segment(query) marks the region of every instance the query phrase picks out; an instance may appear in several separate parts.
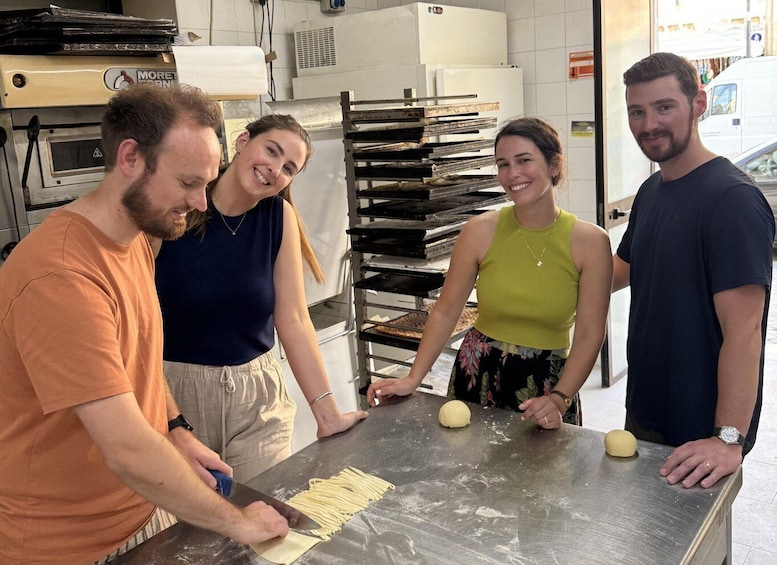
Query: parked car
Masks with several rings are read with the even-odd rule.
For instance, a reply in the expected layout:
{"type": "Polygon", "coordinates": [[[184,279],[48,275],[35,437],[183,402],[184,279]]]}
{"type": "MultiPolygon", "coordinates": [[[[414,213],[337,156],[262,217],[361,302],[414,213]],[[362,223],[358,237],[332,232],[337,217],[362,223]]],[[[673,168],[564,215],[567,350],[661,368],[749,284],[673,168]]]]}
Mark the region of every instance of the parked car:
{"type": "MultiPolygon", "coordinates": [[[[777,136],[740,154],[732,159],[735,164],[748,173],[756,180],[763,194],[771,207],[777,222],[777,136]]],[[[774,245],[777,247],[777,238],[774,245]]]]}

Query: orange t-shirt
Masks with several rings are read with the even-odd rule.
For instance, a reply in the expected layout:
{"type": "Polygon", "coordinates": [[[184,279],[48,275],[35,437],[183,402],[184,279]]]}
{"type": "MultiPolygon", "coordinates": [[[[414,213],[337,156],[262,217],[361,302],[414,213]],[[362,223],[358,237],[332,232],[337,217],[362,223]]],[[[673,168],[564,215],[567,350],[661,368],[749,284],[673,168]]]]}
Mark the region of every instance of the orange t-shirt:
{"type": "Polygon", "coordinates": [[[129,245],[116,244],[82,216],[60,209],[20,243],[0,270],[0,446],[0,563],[90,563],[111,552],[137,532],[154,510],[154,506],[128,487],[108,466],[72,407],[121,393],[134,392],[141,410],[152,427],[165,434],[167,420],[162,359],[162,332],[161,315],[153,280],[153,254],[144,236],[140,235],[129,245]]]}

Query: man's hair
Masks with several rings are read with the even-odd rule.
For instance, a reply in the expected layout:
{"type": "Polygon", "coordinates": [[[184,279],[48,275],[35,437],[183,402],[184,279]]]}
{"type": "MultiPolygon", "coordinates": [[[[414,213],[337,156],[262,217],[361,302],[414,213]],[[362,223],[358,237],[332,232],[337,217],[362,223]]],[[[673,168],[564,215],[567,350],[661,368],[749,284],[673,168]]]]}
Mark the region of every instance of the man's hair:
{"type": "Polygon", "coordinates": [[[203,127],[211,127],[218,135],[221,126],[222,112],[218,103],[212,100],[200,89],[187,85],[177,85],[169,87],[162,87],[146,83],[139,83],[114,95],[108,103],[101,124],[101,130],[106,172],[112,170],[116,163],[118,147],[126,139],[136,140],[140,152],[144,157],[148,170],[155,171],[161,144],[166,134],[180,118],[187,117],[203,127]]]}
{"type": "Polygon", "coordinates": [[[623,75],[623,82],[626,87],[668,76],[675,76],[682,91],[691,103],[698,92],[700,87],[700,80],[698,71],[687,59],[672,53],[660,52],[654,53],[631,66],[623,75]]]}
{"type": "Polygon", "coordinates": [[[496,135],[494,145],[495,149],[502,138],[510,136],[518,136],[532,141],[543,155],[548,167],[556,166],[557,171],[551,178],[553,186],[557,186],[565,176],[565,161],[561,141],[557,132],[552,125],[540,119],[531,117],[525,117],[512,120],[503,126],[496,135]]]}

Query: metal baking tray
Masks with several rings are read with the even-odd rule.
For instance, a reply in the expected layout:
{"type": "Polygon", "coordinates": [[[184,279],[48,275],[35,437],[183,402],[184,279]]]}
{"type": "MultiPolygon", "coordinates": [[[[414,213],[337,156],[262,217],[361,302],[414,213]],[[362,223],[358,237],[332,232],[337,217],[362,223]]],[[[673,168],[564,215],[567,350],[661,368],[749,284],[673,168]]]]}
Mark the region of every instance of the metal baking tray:
{"type": "Polygon", "coordinates": [[[427,259],[437,257],[449,253],[452,249],[458,236],[458,231],[437,239],[422,241],[409,241],[405,238],[391,237],[378,237],[374,238],[360,237],[352,241],[352,249],[357,252],[427,259]]]}
{"type": "Polygon", "coordinates": [[[400,106],[389,108],[383,108],[360,110],[351,110],[347,112],[348,119],[354,123],[358,122],[365,123],[373,122],[394,121],[416,120],[458,115],[494,111],[499,110],[499,102],[489,101],[481,102],[465,102],[461,103],[417,106],[400,106]]]}
{"type": "Polygon", "coordinates": [[[466,213],[477,209],[509,201],[508,196],[503,192],[481,191],[443,199],[424,201],[413,201],[393,200],[371,205],[358,210],[358,217],[385,218],[390,218],[412,220],[429,220],[441,216],[446,216],[466,213]]]}
{"type": "Polygon", "coordinates": [[[499,186],[497,176],[477,174],[479,175],[454,175],[422,181],[401,181],[358,190],[357,198],[395,199],[425,201],[441,199],[499,186]]]}
{"type": "Polygon", "coordinates": [[[170,52],[178,27],[169,19],[149,19],[92,11],[64,9],[52,5],[45,8],[0,11],[0,52],[15,54],[35,54],[52,53],[100,55],[104,54],[143,55],[170,52]]]}
{"type": "Polygon", "coordinates": [[[359,331],[359,339],[384,345],[417,351],[420,343],[420,339],[409,337],[405,337],[388,334],[377,331],[373,326],[359,331]]]}
{"type": "Polygon", "coordinates": [[[487,167],[493,166],[494,160],[492,155],[465,157],[455,157],[414,162],[403,162],[388,164],[384,163],[365,166],[355,166],[354,171],[356,179],[381,179],[386,180],[399,179],[419,179],[432,178],[487,167]]]}
{"type": "Polygon", "coordinates": [[[456,141],[448,143],[415,143],[409,142],[378,145],[354,149],[352,158],[356,161],[402,161],[426,159],[453,155],[466,152],[472,152],[493,148],[493,140],[487,139],[482,139],[471,141],[456,141]]]}
{"type": "Polygon", "coordinates": [[[361,267],[363,273],[369,272],[384,273],[399,273],[404,274],[408,273],[439,274],[444,276],[449,269],[450,255],[441,256],[431,261],[423,259],[402,257],[398,257],[383,255],[371,255],[363,260],[361,267]]]}
{"type": "Polygon", "coordinates": [[[441,273],[414,274],[408,273],[382,273],[361,280],[354,283],[354,287],[366,290],[372,290],[414,296],[424,298],[431,298],[436,297],[445,280],[445,276],[441,273]]]}
{"type": "Polygon", "coordinates": [[[391,237],[401,239],[410,243],[415,243],[419,241],[426,241],[440,237],[454,231],[460,231],[470,216],[450,216],[443,218],[437,218],[425,221],[412,221],[388,219],[361,224],[347,229],[347,234],[372,237],[391,237]]]}
{"type": "Polygon", "coordinates": [[[422,123],[408,124],[392,124],[385,126],[359,130],[353,130],[346,133],[345,137],[355,142],[366,141],[406,141],[425,142],[430,137],[448,134],[475,133],[482,129],[490,129],[496,127],[498,120],[494,117],[476,118],[440,121],[426,124],[422,123]]]}
{"type": "MultiPolygon", "coordinates": [[[[403,315],[385,323],[376,323],[368,327],[363,328],[359,333],[359,338],[363,340],[390,346],[417,351],[421,337],[406,336],[388,333],[378,330],[376,326],[403,328],[402,321],[403,315]]],[[[458,325],[447,342],[454,341],[464,335],[472,326],[472,324],[458,325]]],[[[419,327],[407,328],[416,331],[423,331],[423,327],[419,327]]]]}

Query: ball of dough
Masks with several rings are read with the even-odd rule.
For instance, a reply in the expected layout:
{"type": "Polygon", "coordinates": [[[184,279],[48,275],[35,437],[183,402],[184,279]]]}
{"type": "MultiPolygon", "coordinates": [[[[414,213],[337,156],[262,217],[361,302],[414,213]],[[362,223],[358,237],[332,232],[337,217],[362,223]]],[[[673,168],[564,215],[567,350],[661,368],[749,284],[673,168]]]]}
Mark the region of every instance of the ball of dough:
{"type": "Polygon", "coordinates": [[[604,441],[607,454],[617,457],[631,457],[636,454],[637,441],[634,435],[630,431],[616,429],[609,432],[605,435],[604,441]]]}
{"type": "Polygon", "coordinates": [[[439,422],[442,426],[450,428],[461,428],[469,425],[471,417],[471,412],[468,406],[463,402],[459,400],[452,400],[445,403],[440,409],[438,417],[439,422]]]}

